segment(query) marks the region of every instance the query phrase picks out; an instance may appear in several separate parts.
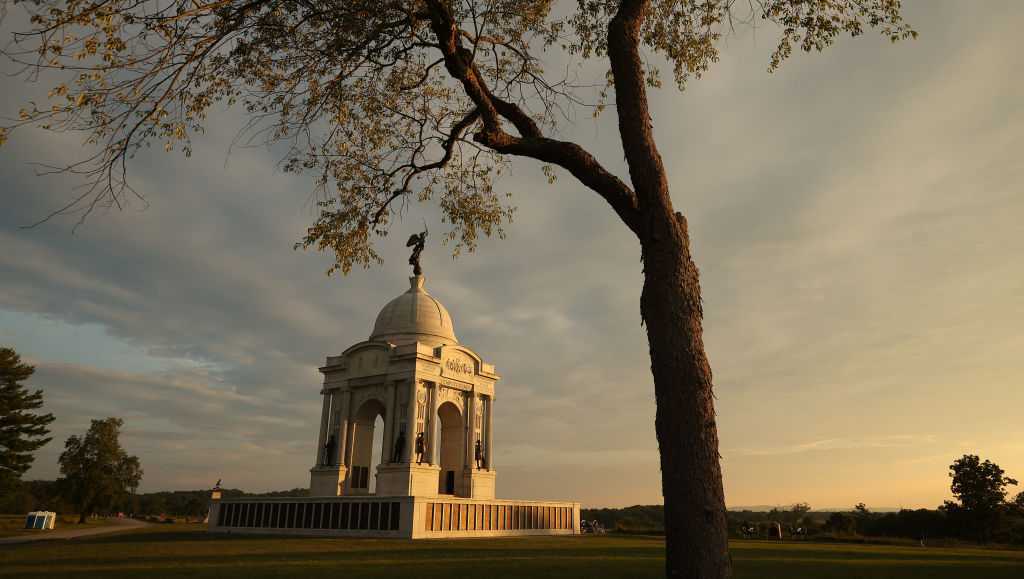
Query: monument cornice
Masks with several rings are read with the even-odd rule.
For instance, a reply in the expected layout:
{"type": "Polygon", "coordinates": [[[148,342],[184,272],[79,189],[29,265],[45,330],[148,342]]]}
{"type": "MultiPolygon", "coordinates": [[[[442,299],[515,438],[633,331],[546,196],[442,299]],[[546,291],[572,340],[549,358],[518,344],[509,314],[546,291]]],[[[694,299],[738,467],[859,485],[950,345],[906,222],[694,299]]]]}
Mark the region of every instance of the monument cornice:
{"type": "Polygon", "coordinates": [[[387,382],[389,374],[383,373],[378,374],[368,375],[350,378],[346,380],[348,385],[354,387],[371,386],[381,384],[387,382]]]}
{"type": "Polygon", "coordinates": [[[391,356],[390,359],[396,361],[412,360],[413,359],[436,363],[439,363],[439,358],[427,353],[418,351],[414,352],[406,352],[396,353],[391,356]]]}
{"type": "Polygon", "coordinates": [[[414,379],[416,377],[416,373],[414,369],[410,368],[405,370],[389,372],[387,375],[387,379],[392,382],[403,382],[414,379]]]}
{"type": "Polygon", "coordinates": [[[439,376],[433,381],[438,385],[464,391],[474,391],[476,386],[474,383],[459,380],[447,377],[439,376]]]}

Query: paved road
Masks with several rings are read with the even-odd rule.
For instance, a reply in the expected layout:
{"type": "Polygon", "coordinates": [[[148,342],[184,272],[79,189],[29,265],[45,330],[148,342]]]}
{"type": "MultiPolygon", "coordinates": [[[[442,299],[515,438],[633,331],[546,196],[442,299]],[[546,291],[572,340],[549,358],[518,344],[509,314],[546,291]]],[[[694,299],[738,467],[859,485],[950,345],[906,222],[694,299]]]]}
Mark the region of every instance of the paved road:
{"type": "Polygon", "coordinates": [[[66,539],[72,539],[109,533],[130,530],[149,526],[149,523],[127,519],[112,519],[110,525],[83,529],[58,529],[51,531],[41,531],[29,535],[0,538],[0,546],[38,541],[66,539]]]}

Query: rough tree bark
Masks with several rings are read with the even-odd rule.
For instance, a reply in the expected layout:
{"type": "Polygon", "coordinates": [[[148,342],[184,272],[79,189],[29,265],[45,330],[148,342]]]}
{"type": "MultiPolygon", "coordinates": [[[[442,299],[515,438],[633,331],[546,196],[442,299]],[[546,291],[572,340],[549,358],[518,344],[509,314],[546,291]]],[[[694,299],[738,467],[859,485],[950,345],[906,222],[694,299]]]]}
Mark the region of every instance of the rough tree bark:
{"type": "Polygon", "coordinates": [[[653,135],[639,49],[639,33],[649,3],[645,0],[624,0],[616,17],[610,22],[608,52],[614,78],[619,130],[634,190],[638,199],[639,223],[637,234],[641,242],[644,271],[641,312],[647,331],[656,398],[656,431],[660,452],[666,535],[666,573],[669,578],[717,579],[731,576],[731,564],[728,552],[726,515],[712,387],[712,372],[705,353],[702,334],[702,306],[698,270],[691,256],[688,229],[684,215],[673,210],[667,175],[653,135]]]}
{"type": "Polygon", "coordinates": [[[644,283],[640,310],[647,328],[652,371],[656,396],[656,429],[660,453],[665,515],[667,576],[698,579],[730,577],[731,570],[727,541],[727,526],[712,386],[712,372],[705,354],[702,336],[702,310],[698,270],[691,257],[686,220],[680,213],[673,214],[670,206],[663,205],[644,213],[650,218],[650,231],[641,242],[644,265],[644,283]]]}

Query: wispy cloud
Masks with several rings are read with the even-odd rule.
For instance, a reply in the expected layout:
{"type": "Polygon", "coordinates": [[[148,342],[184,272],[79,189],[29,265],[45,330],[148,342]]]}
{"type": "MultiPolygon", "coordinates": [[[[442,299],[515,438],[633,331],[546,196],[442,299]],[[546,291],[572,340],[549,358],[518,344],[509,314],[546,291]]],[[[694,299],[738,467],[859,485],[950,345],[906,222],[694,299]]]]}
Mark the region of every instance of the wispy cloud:
{"type": "Polygon", "coordinates": [[[796,444],[762,447],[739,448],[731,450],[725,449],[724,454],[739,456],[772,456],[827,451],[893,448],[915,448],[933,444],[936,439],[935,435],[895,435],[856,437],[844,437],[814,440],[796,444]]]}

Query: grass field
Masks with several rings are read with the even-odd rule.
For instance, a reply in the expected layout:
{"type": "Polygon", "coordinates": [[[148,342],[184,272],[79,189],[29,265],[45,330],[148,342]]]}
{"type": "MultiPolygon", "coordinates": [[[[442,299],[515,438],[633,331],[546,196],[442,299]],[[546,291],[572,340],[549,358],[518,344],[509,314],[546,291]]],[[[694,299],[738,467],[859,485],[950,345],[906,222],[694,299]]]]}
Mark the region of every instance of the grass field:
{"type": "MultiPolygon", "coordinates": [[[[663,549],[660,539],[645,537],[599,536],[412,542],[389,540],[210,536],[201,525],[167,525],[103,537],[0,547],[0,577],[46,576],[51,577],[216,577],[252,579],[271,577],[309,577],[322,573],[332,576],[368,578],[537,578],[638,578],[662,576],[663,549]]],[[[739,540],[731,545],[736,578],[819,579],[823,578],[892,579],[914,578],[1017,579],[1024,577],[1024,551],[800,543],[779,544],[739,540]]]]}
{"type": "MultiPolygon", "coordinates": [[[[0,537],[22,536],[23,535],[37,534],[41,531],[24,530],[25,519],[25,515],[0,515],[0,537]]],[[[95,519],[91,519],[86,523],[82,525],[77,524],[78,519],[78,515],[61,515],[56,523],[56,529],[80,529],[106,525],[111,523],[106,519],[99,518],[95,519]]]]}

